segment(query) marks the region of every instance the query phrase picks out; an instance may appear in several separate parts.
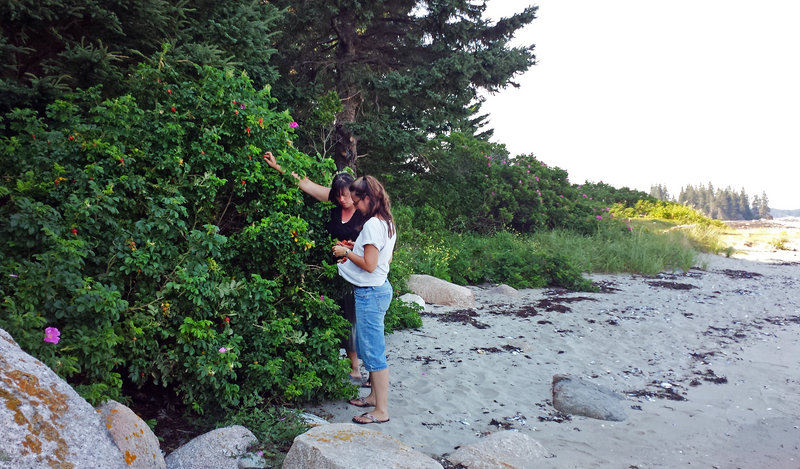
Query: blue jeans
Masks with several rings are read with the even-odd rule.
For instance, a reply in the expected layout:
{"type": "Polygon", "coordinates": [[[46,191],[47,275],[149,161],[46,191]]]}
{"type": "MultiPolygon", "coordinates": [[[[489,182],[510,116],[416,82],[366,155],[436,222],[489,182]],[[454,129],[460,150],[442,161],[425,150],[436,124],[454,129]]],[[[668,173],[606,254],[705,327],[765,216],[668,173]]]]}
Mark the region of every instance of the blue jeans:
{"type": "Polygon", "coordinates": [[[358,355],[367,371],[371,372],[378,371],[388,368],[385,351],[384,318],[390,304],[393,292],[391,284],[387,280],[382,286],[374,287],[354,287],[356,318],[356,345],[358,355]]]}

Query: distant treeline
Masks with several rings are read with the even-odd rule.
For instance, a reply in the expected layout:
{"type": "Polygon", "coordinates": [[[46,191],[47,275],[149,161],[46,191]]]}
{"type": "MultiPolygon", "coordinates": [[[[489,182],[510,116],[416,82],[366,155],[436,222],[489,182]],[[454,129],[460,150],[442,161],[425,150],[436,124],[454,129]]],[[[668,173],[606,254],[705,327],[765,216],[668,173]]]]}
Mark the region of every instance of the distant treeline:
{"type": "Polygon", "coordinates": [[[659,185],[651,186],[649,195],[655,198],[666,201],[673,201],[698,210],[710,218],[722,220],[737,220],[772,219],[766,193],[762,192],[761,196],[752,196],[752,203],[750,198],[743,188],[737,192],[730,187],[722,189],[716,188],[709,182],[708,186],[703,185],[697,186],[688,185],[682,189],[676,201],[668,192],[665,186],[659,185]]]}

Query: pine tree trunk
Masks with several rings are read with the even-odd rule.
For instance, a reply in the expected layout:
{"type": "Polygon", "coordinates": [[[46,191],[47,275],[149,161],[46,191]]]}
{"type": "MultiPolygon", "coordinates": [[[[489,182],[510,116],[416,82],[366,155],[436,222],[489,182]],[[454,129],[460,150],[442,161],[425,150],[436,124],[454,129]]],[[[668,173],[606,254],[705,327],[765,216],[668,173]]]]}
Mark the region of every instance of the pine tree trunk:
{"type": "Polygon", "coordinates": [[[352,133],[349,125],[355,121],[357,112],[362,103],[363,98],[356,83],[352,83],[353,76],[346,68],[356,63],[357,54],[359,46],[354,17],[350,11],[343,9],[334,21],[334,29],[338,35],[337,56],[337,91],[342,101],[343,110],[336,117],[336,128],[334,160],[338,170],[349,167],[356,171],[358,137],[352,133]]]}
{"type": "Polygon", "coordinates": [[[336,124],[336,140],[334,159],[338,170],[342,170],[345,167],[350,167],[355,171],[357,164],[356,160],[357,154],[357,147],[358,139],[349,128],[349,124],[355,121],[356,111],[361,104],[356,95],[349,95],[349,99],[343,100],[343,111],[337,115],[336,124]]]}

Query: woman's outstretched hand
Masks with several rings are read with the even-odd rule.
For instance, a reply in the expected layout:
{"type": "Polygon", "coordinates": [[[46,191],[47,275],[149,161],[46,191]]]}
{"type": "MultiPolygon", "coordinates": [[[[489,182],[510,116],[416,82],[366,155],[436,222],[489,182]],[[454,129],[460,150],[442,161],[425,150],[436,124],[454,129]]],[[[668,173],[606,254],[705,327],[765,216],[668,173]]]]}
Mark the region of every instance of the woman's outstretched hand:
{"type": "Polygon", "coordinates": [[[282,173],[283,173],[281,166],[277,163],[276,159],[273,154],[269,151],[265,151],[263,157],[265,161],[269,166],[278,171],[282,173]]]}

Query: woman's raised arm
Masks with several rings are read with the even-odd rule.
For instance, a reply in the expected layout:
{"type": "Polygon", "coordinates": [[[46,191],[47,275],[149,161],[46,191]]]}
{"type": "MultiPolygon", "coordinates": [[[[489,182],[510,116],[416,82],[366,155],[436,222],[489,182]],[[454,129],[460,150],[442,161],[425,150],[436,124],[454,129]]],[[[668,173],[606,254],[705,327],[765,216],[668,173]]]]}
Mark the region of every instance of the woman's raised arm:
{"type": "MultiPolygon", "coordinates": [[[[312,181],[307,177],[302,178],[292,171],[291,175],[298,181],[298,185],[301,190],[319,201],[329,201],[330,188],[325,186],[320,185],[312,181]]],[[[282,174],[286,173],[277,162],[275,157],[270,151],[266,151],[263,156],[264,160],[268,165],[282,174]]]]}

